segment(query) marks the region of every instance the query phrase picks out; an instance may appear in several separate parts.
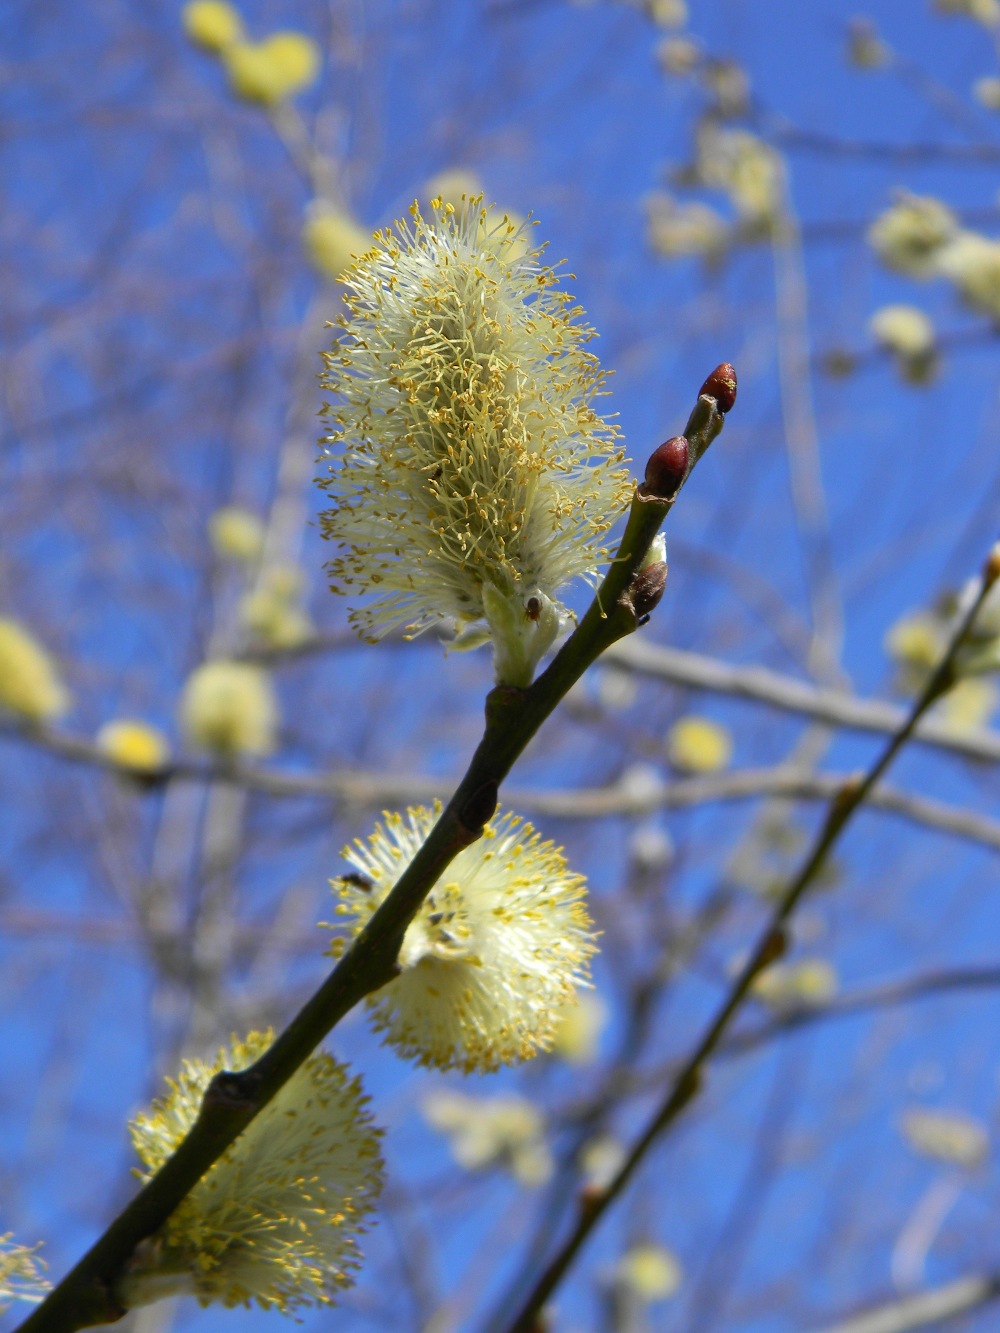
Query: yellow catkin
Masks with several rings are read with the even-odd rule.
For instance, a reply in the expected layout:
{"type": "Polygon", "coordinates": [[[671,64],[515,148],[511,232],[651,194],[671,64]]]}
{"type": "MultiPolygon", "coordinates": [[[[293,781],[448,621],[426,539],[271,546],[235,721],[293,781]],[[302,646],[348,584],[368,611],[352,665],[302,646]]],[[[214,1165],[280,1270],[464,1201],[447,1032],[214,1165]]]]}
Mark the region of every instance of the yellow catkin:
{"type": "Polygon", "coordinates": [[[193,43],[214,54],[219,54],[240,40],[243,34],[243,26],[241,16],[236,8],[223,0],[192,0],[182,9],[182,22],[185,33],[193,43]]]}
{"type": "Polygon", "coordinates": [[[645,0],[646,9],[651,19],[660,27],[667,29],[676,29],[684,26],[688,19],[688,8],[686,0],[645,0]]]}
{"type": "Polygon", "coordinates": [[[253,512],[237,506],[226,506],[215,512],[209,521],[209,535],[214,552],[221,559],[231,560],[251,565],[260,560],[265,540],[265,529],[262,520],[253,512]]]}
{"type": "Polygon", "coordinates": [[[515,1095],[473,1097],[446,1089],[429,1095],[422,1105],[427,1122],[448,1137],[453,1157],[465,1170],[479,1170],[494,1166],[506,1167],[520,1184],[530,1188],[544,1184],[552,1174],[554,1163],[545,1139],[545,1123],[541,1112],[528,1099],[515,1095]]]}
{"type": "Polygon", "coordinates": [[[959,231],[936,253],[936,272],[951,282],[958,297],[972,309],[1000,320],[1000,241],[969,231],[959,231]]]}
{"type": "Polygon", "coordinates": [[[0,618],[0,709],[37,724],[56,720],[69,709],[70,697],[60,678],[57,667],[46,651],[27,629],[13,620],[0,618]]]}
{"type": "Polygon", "coordinates": [[[962,1112],[920,1108],[914,1108],[903,1115],[901,1125],[903,1133],[913,1149],[922,1155],[970,1169],[981,1165],[990,1154],[990,1138],[986,1125],[962,1112]]]}
{"type": "Polygon", "coordinates": [[[836,970],[827,960],[819,958],[806,958],[792,961],[775,963],[761,972],[753,983],[752,994],[768,1006],[778,1010],[820,1007],[832,1000],[837,993],[838,979],[836,970]]]}
{"type": "Polygon", "coordinates": [[[268,674],[260,668],[247,663],[227,661],[212,661],[201,665],[190,675],[183,692],[180,711],[182,728],[187,741],[196,748],[207,750],[226,758],[267,754],[273,751],[278,720],[277,704],[268,674]]]}
{"type": "Polygon", "coordinates": [[[884,645],[887,653],[898,664],[914,669],[922,675],[933,669],[941,659],[946,647],[945,629],[940,620],[928,612],[917,611],[904,616],[891,627],[885,636],[884,645]]]}
{"type": "Polygon", "coordinates": [[[867,234],[869,244],[887,268],[917,278],[927,277],[934,274],[939,252],[957,233],[957,220],[949,208],[936,198],[899,192],[892,206],[875,219],[867,234]]]}
{"type": "Polygon", "coordinates": [[[601,1034],[608,1020],[607,1007],[593,991],[579,991],[573,1000],[564,1005],[557,1015],[558,1024],[553,1041],[552,1052],[569,1064],[583,1066],[591,1064],[598,1056],[601,1034]]]}
{"type": "Polygon", "coordinates": [[[0,1234],[0,1313],[5,1312],[14,1301],[28,1301],[34,1303],[41,1299],[51,1285],[41,1271],[45,1266],[44,1261],[38,1258],[39,1245],[28,1247],[13,1241],[13,1233],[0,1234]]]}
{"type": "Polygon", "coordinates": [[[973,96],[980,105],[991,111],[1000,111],[1000,78],[993,75],[977,79],[973,86],[973,96]]]}
{"type": "Polygon", "coordinates": [[[345,212],[321,204],[313,207],[308,214],[302,233],[303,248],[312,266],[320,273],[331,280],[337,280],[359,255],[364,254],[371,244],[371,235],[345,212]]]}
{"type": "Polygon", "coordinates": [[[269,647],[281,650],[290,650],[300,646],[315,636],[315,628],[302,603],[306,582],[303,570],[297,564],[283,563],[268,566],[261,574],[255,586],[243,596],[239,605],[240,624],[259,642],[269,647]]]}
{"type": "Polygon", "coordinates": [[[415,635],[444,620],[459,630],[458,648],[492,639],[498,680],[524,685],[568,618],[558,593],[573,577],[591,577],[607,552],[601,541],[632,491],[612,424],[599,417],[591,404],[602,391],[603,375],[585,345],[593,335],[535,250],[524,251],[525,228],[509,215],[498,217],[473,198],[457,208],[436,199],[427,217],[414,205],[411,221],[378,234],[369,250],[345,273],[346,307],[337,344],[326,356],[325,388],[331,393],[328,491],[334,506],[322,516],[324,534],[340,548],[328,566],[335,591],[374,597],[351,618],[373,640],[396,628],[415,635]]]}
{"type": "MultiPolygon", "coordinates": [[[[429,894],[405,934],[398,958],[400,974],[369,999],[377,1029],[405,1056],[444,1069],[489,1070],[530,1057],[553,1044],[564,1005],[588,979],[590,957],[596,952],[582,877],[570,871],[560,850],[510,812],[490,820],[481,839],[462,850],[429,894]]],[[[435,822],[440,811],[417,807],[403,815],[386,813],[367,842],[358,841],[343,851],[356,873],[332,883],[339,900],[336,925],[350,938],[360,931],[406,869],[435,822]]],[[[345,940],[335,939],[331,952],[339,953],[345,940]]]]}
{"type": "Polygon", "coordinates": [[[276,106],[308,88],[316,81],[320,67],[320,54],[318,45],[304,33],[281,31],[272,34],[259,43],[239,42],[226,47],[223,56],[231,90],[242,100],[268,107],[276,106]]]}
{"type": "Polygon", "coordinates": [[[667,746],[668,758],[673,766],[682,771],[693,773],[710,773],[722,770],[729,765],[732,755],[732,738],[727,729],[709,719],[692,715],[677,720],[668,733],[667,746]]]}
{"type": "MultiPolygon", "coordinates": [[[[372,1124],[359,1081],[322,1052],[309,1058],[210,1169],[159,1231],[138,1246],[115,1292],[127,1309],[172,1295],[192,1294],[203,1305],[216,1302],[228,1307],[255,1305],[291,1313],[315,1305],[329,1305],[353,1280],[360,1258],[356,1239],[377,1199],[383,1174],[378,1131],[372,1124]]],[[[251,1032],[244,1041],[235,1038],[213,1061],[186,1060],[177,1079],[167,1079],[168,1093],[131,1121],[131,1137],[142,1164],[141,1178],[147,1181],[173,1152],[195,1121],[208,1083],[222,1068],[238,1072],[254,1062],[272,1044],[270,1032],[251,1032]]]]}
{"type": "Polygon", "coordinates": [[[937,367],[937,353],[934,326],[925,312],[911,305],[896,304],[882,307],[874,312],[870,321],[870,330],[875,340],[893,354],[902,377],[912,383],[927,383],[933,378],[937,367]]]}
{"type": "Polygon", "coordinates": [[[97,743],[100,749],[120,767],[134,772],[146,774],[156,772],[166,765],[170,757],[170,745],[165,735],[154,726],[137,720],[123,719],[107,723],[97,734],[97,743]]]}
{"type": "Polygon", "coordinates": [[[679,1262],[674,1254],[663,1246],[650,1242],[643,1242],[632,1246],[620,1259],[616,1271],[616,1279],[644,1303],[651,1303],[665,1299],[675,1293],[682,1283],[683,1273],[679,1262]]]}

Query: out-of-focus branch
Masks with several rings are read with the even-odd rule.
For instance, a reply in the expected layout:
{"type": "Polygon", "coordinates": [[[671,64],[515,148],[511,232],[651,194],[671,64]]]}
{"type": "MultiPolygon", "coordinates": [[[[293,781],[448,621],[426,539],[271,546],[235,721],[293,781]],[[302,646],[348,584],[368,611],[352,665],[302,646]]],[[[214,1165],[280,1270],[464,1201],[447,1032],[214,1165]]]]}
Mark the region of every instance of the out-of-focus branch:
{"type": "MultiPolygon", "coordinates": [[[[840,690],[818,687],[766,668],[733,665],[711,657],[640,641],[618,643],[604,659],[624,669],[677,684],[745,699],[850,730],[891,736],[905,721],[907,709],[888,702],[861,698],[840,690]]],[[[994,762],[1000,760],[1000,732],[965,732],[931,718],[923,718],[914,734],[912,742],[949,751],[964,758],[994,762]]]]}
{"type": "Polygon", "coordinates": [[[917,164],[935,162],[969,166],[995,166],[1000,160],[1000,146],[992,143],[897,143],[843,138],[818,131],[803,130],[786,123],[770,133],[771,140],[785,149],[814,152],[822,155],[861,158],[898,163],[917,164]]]}
{"type": "Polygon", "coordinates": [[[813,632],[809,655],[810,672],[831,684],[841,676],[838,664],[843,636],[843,614],[835,567],[812,396],[807,284],[799,223],[790,193],[786,189],[780,228],[776,229],[771,248],[775,275],[778,363],[785,445],[796,524],[804,559],[813,632]]]}
{"type": "MultiPolygon", "coordinates": [[[[864,698],[841,689],[819,686],[764,667],[733,664],[713,657],[634,638],[619,642],[607,651],[602,660],[626,671],[689,688],[761,703],[776,709],[842,729],[887,736],[897,731],[906,718],[906,708],[888,701],[864,698]]],[[[913,743],[951,752],[958,757],[989,762],[1000,762],[1000,733],[986,730],[966,731],[932,718],[923,718],[913,737],[913,743]]],[[[314,638],[290,650],[253,650],[252,659],[275,664],[288,658],[350,646],[357,642],[355,635],[333,634],[314,638]]]]}
{"type": "Polygon", "coordinates": [[[270,109],[269,115],[276,132],[284,144],[294,164],[317,196],[335,200],[337,195],[336,183],[337,165],[317,148],[297,108],[290,102],[285,101],[270,109]]]}
{"type": "MultiPolygon", "coordinates": [[[[829,346],[815,357],[818,368],[829,376],[848,374],[852,375],[865,371],[885,368],[893,364],[893,352],[882,345],[870,343],[856,348],[835,346],[829,346]],[[844,367],[842,371],[837,368],[837,361],[842,361],[844,367]]],[[[996,323],[976,324],[941,332],[935,332],[934,349],[937,353],[950,353],[970,348],[982,347],[997,341],[998,331],[996,323]]],[[[997,220],[994,214],[991,223],[995,225],[997,220]]]]}
{"type": "Polygon", "coordinates": [[[719,1049],[719,1056],[737,1057],[757,1049],[778,1037],[818,1024],[931,998],[937,995],[965,991],[1000,989],[1000,967],[966,967],[938,970],[894,982],[861,989],[835,997],[820,1007],[797,1009],[730,1038],[719,1049]]]}
{"type": "MultiPolygon", "coordinates": [[[[626,671],[689,688],[765,704],[773,708],[846,730],[888,736],[897,731],[906,718],[906,708],[888,701],[860,697],[845,690],[820,686],[764,667],[733,664],[713,657],[633,638],[619,642],[607,651],[602,660],[626,671]]],[[[932,718],[923,718],[911,742],[947,751],[961,758],[991,762],[1000,762],[1000,733],[988,730],[966,731],[932,718]]],[[[357,642],[354,635],[333,634],[314,638],[290,650],[256,650],[246,655],[273,665],[285,659],[349,646],[357,642]]]]}
{"type": "Polygon", "coordinates": [[[509,1333],[532,1333],[540,1312],[570,1268],[597,1224],[630,1182],[651,1146],[662,1138],[698,1096],[706,1066],[722,1042],[760,972],[785,951],[785,927],[844,832],[912,734],[921,717],[954,681],[954,660],[986,598],[1000,576],[1000,542],[989,552],[976,598],[956,628],[945,655],[915,701],[908,718],[864,776],[847,781],[830,803],[828,813],[806,858],[776,904],[765,927],[706,1030],[670,1084],[669,1090],[610,1183],[603,1189],[589,1192],[580,1209],[575,1227],[556,1250],[511,1321],[505,1325],[509,1333]]]}
{"type": "MultiPolygon", "coordinates": [[[[808,801],[830,800],[848,779],[842,774],[817,774],[786,763],[774,767],[704,775],[637,790],[627,778],[607,786],[577,789],[512,787],[505,789],[508,804],[526,812],[567,819],[584,819],[643,816],[657,809],[677,809],[706,804],[766,797],[808,801]]],[[[180,758],[158,772],[134,780],[153,788],[167,781],[185,780],[207,784],[222,783],[280,798],[317,798],[348,806],[380,807],[446,798],[453,786],[447,780],[418,774],[366,772],[362,770],[294,773],[249,765],[222,767],[180,758]]],[[[890,787],[880,787],[868,799],[868,805],[933,830],[1000,850],[1000,822],[967,809],[890,787]]],[[[6,727],[0,727],[0,737],[30,743],[72,761],[102,767],[130,781],[130,777],[91,740],[63,732],[6,727]]]]}
{"type": "Polygon", "coordinates": [[[904,1333],[929,1327],[940,1328],[959,1316],[1000,1299],[1000,1273],[968,1275],[926,1292],[907,1296],[874,1306],[843,1321],[824,1326],[815,1333],[904,1333]]]}
{"type": "MultiPolygon", "coordinates": [[[[934,998],[939,995],[1000,989],[1000,967],[964,967],[936,970],[896,981],[858,989],[832,998],[821,1005],[796,1008],[757,1024],[722,1041],[713,1058],[718,1061],[741,1058],[787,1036],[835,1021],[934,998]]],[[[565,1106],[558,1119],[565,1124],[590,1123],[595,1112],[624,1097],[647,1093],[676,1077],[680,1067],[676,1061],[666,1065],[636,1074],[624,1065],[613,1067],[604,1087],[595,1095],[565,1106]]]]}
{"type": "Polygon", "coordinates": [[[404,933],[434,884],[461,850],[478,840],[496,807],[499,786],[536,733],[580,677],[607,647],[645,622],[644,599],[654,588],[643,568],[650,547],[694,465],[721,430],[725,420],[715,396],[700,394],[686,427],[684,472],[661,468],[670,489],[636,488],[621,542],[591,606],[547,669],[527,687],[498,686],[487,696],[484,734],[465,774],[429,834],[391,890],[316,992],[255,1063],[241,1072],[222,1071],[209,1083],[196,1121],[179,1146],[76,1265],[19,1328],[21,1333],[74,1333],[78,1329],[117,1320],[125,1314],[115,1288],[138,1243],[160,1227],[200,1179],[287,1082],[334,1026],[366,995],[392,979],[404,933]]]}

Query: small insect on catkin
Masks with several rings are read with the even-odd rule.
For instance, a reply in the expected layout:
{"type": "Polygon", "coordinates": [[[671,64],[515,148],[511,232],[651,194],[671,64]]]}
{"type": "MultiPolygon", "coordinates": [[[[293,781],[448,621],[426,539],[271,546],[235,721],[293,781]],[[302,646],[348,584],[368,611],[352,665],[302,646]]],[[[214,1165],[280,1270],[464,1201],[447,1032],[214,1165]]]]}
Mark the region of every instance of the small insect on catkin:
{"type": "MultiPolygon", "coordinates": [[[[481,839],[461,851],[432,889],[407,930],[398,957],[399,975],[369,999],[376,1026],[403,1055],[444,1069],[488,1070],[529,1057],[553,1044],[565,1004],[580,986],[588,984],[589,958],[597,951],[585,902],[585,880],[569,870],[561,851],[512,813],[492,818],[481,839]]],[[[437,819],[439,811],[418,807],[401,814],[386,814],[369,839],[346,848],[343,854],[357,872],[332,883],[339,899],[336,928],[356,937],[404,872],[437,819]]],[[[347,940],[336,938],[330,952],[341,953],[347,940]]]]}

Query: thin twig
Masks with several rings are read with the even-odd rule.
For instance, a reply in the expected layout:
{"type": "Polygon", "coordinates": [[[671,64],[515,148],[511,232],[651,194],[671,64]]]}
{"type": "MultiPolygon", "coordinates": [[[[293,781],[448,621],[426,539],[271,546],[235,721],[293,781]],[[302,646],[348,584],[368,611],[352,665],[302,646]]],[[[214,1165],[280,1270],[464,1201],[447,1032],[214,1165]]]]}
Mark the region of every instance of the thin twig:
{"type": "Polygon", "coordinates": [[[815,1333],[906,1333],[931,1326],[939,1328],[959,1316],[1000,1299],[1000,1272],[965,1276],[929,1291],[889,1301],[835,1324],[826,1325],[815,1333]]]}
{"type": "MultiPolygon", "coordinates": [[[[126,780],[154,789],[167,781],[185,780],[207,784],[227,784],[279,798],[309,798],[326,800],[345,807],[386,807],[447,798],[454,784],[443,779],[419,774],[391,774],[357,769],[295,773],[249,765],[226,766],[179,759],[153,775],[134,778],[89,739],[63,732],[21,728],[0,725],[0,738],[30,743],[68,760],[103,768],[126,780]]],[[[784,763],[769,768],[741,770],[682,779],[637,793],[626,780],[606,786],[587,788],[506,788],[507,804],[524,812],[571,820],[642,816],[658,809],[680,809],[717,802],[748,800],[764,797],[809,801],[829,800],[842,787],[846,776],[834,773],[818,774],[784,763]]],[[[933,830],[1000,850],[1000,822],[966,809],[891,787],[881,787],[869,797],[869,805],[933,830]]]]}
{"type": "MultiPolygon", "coordinates": [[[[1000,966],[982,966],[941,969],[888,983],[862,988],[836,996],[820,1005],[800,1005],[720,1041],[712,1060],[720,1061],[741,1058],[785,1037],[834,1021],[933,998],[938,995],[1000,989],[1000,966]]],[[[681,1067],[679,1062],[673,1061],[654,1069],[637,1074],[625,1068],[614,1068],[605,1086],[613,1086],[616,1099],[646,1093],[677,1077],[681,1067]]],[[[607,1092],[603,1089],[580,1104],[564,1107],[558,1119],[567,1123],[589,1123],[596,1106],[602,1106],[607,1099],[607,1092]]]]}
{"type": "Polygon", "coordinates": [[[776,290],[777,348],[785,447],[797,531],[804,561],[813,633],[809,654],[809,671],[831,685],[842,675],[838,666],[843,637],[843,608],[836,573],[813,402],[808,307],[808,292],[799,223],[790,192],[786,190],[780,227],[776,229],[771,246],[776,290]]]}
{"type": "Polygon", "coordinates": [[[921,716],[954,683],[953,661],[986,597],[1000,575],[1000,543],[988,558],[976,599],[956,629],[946,654],[915,702],[906,721],[864,776],[847,782],[830,803],[828,813],[805,860],[775,906],[745,965],[733,982],[716,1015],[672,1082],[668,1093],[639,1136],[616,1175],[604,1190],[589,1192],[580,1207],[575,1227],[556,1251],[507,1328],[509,1333],[532,1333],[541,1310],[560,1283],[604,1213],[626,1188],[652,1144],[660,1139],[698,1095],[705,1066],[722,1041],[760,972],[784,950],[786,924],[856,813],[910,737],[921,716]]]}
{"type": "Polygon", "coordinates": [[[831,156],[839,156],[915,164],[937,162],[965,166],[995,166],[1000,160],[1000,145],[983,143],[973,144],[958,144],[938,142],[912,143],[896,143],[842,138],[817,131],[802,130],[788,125],[777,129],[771,133],[772,140],[785,149],[814,152],[831,156]]]}
{"type": "MultiPolygon", "coordinates": [[[[769,705],[777,709],[850,730],[889,736],[897,732],[907,718],[906,708],[884,701],[863,699],[844,691],[819,687],[765,668],[734,665],[706,656],[637,640],[617,644],[608,654],[606,660],[633,672],[687,686],[769,705]]],[[[963,758],[993,762],[1000,761],[1000,733],[989,731],[965,731],[925,716],[911,739],[916,743],[951,752],[963,758]]]]}
{"type": "MultiPolygon", "coordinates": [[[[404,933],[426,896],[456,855],[480,837],[496,806],[498,788],[530,740],[573,685],[610,644],[637,628],[641,618],[633,601],[633,587],[651,543],[679,493],[681,485],[666,499],[640,487],[636,490],[620,545],[591,607],[546,670],[527,689],[499,686],[487,696],[485,732],[463,779],[410,864],[328,977],[255,1064],[240,1072],[223,1071],[209,1083],[196,1122],[177,1149],[69,1273],[23,1323],[18,1333],[67,1333],[99,1323],[114,1322],[125,1314],[115,1288],[138,1243],[160,1227],[204,1174],[289,1079],[340,1019],[366,995],[392,979],[404,933]]],[[[713,397],[700,396],[685,429],[694,463],[722,429],[724,419],[713,397]]]]}

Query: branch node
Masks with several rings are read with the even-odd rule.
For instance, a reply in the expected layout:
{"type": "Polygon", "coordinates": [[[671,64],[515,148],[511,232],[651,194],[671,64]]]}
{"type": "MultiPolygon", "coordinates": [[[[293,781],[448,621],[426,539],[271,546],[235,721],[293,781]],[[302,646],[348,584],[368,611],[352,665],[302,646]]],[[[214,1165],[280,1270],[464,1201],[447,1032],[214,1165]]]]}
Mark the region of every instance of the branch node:
{"type": "Polygon", "coordinates": [[[779,925],[774,928],[768,937],[761,952],[756,970],[758,972],[762,971],[785,955],[788,945],[788,939],[786,931],[779,925]]]}
{"type": "Polygon", "coordinates": [[[495,811],[498,803],[498,784],[492,780],[488,780],[475,789],[462,805],[458,813],[458,818],[464,830],[473,841],[482,835],[483,828],[495,811]]]}
{"type": "Polygon", "coordinates": [[[584,1217],[591,1217],[606,1200],[607,1190],[593,1183],[582,1185],[578,1195],[578,1207],[580,1215],[584,1217]]]}
{"type": "Polygon", "coordinates": [[[672,1109],[675,1114],[683,1110],[697,1097],[704,1085],[704,1076],[702,1068],[698,1066],[685,1072],[678,1081],[672,1099],[672,1109]]]}
{"type": "Polygon", "coordinates": [[[824,832],[837,827],[850,812],[858,798],[858,794],[864,782],[864,775],[859,772],[847,777],[833,797],[824,824],[824,832]]]}
{"type": "Polygon", "coordinates": [[[991,547],[982,570],[982,577],[987,588],[992,587],[1000,576],[1000,540],[991,547]]]}
{"type": "Polygon", "coordinates": [[[255,1112],[258,1108],[260,1078],[251,1068],[240,1072],[222,1070],[213,1077],[205,1092],[201,1109],[201,1115],[221,1110],[243,1112],[255,1112]]]}
{"type": "Polygon", "coordinates": [[[517,686],[505,684],[500,684],[491,689],[485,698],[485,715],[487,727],[491,727],[504,717],[511,708],[523,702],[527,691],[517,686]]]}

